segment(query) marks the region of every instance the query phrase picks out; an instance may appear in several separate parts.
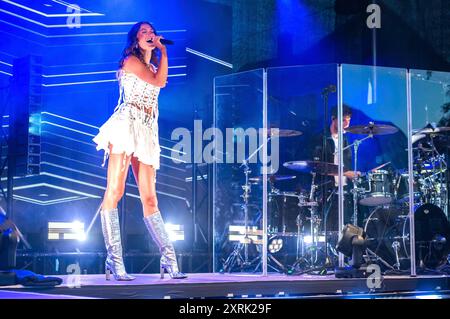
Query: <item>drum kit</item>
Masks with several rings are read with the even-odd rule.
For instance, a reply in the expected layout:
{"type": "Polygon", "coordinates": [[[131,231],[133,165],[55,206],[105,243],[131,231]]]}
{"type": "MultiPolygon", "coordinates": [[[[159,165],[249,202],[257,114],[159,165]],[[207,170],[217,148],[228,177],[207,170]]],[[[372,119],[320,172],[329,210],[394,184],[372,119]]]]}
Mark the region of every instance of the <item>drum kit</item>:
{"type": "MultiPolygon", "coordinates": [[[[306,160],[285,162],[283,166],[290,170],[311,175],[311,183],[309,192],[280,191],[276,186],[284,182],[296,179],[297,175],[268,175],[267,179],[269,183],[268,202],[268,265],[276,271],[286,273],[304,273],[336,266],[338,253],[335,248],[339,234],[335,231],[327,231],[324,203],[331,198],[317,191],[326,184],[335,184],[329,181],[318,185],[318,177],[331,176],[338,177],[338,164],[306,160]]],[[[390,170],[385,168],[391,163],[385,163],[353,179],[353,187],[350,192],[353,200],[352,224],[362,227],[366,234],[367,244],[365,259],[368,263],[377,263],[385,270],[406,271],[410,268],[409,195],[409,175],[407,170],[390,170]],[[358,213],[364,207],[368,212],[362,220],[358,220],[358,213]]],[[[425,128],[413,132],[413,194],[415,231],[416,263],[423,269],[435,269],[446,262],[450,252],[450,225],[448,213],[448,192],[447,163],[444,155],[439,153],[435,143],[436,136],[450,131],[450,127],[425,128]]],[[[355,125],[345,129],[347,133],[365,135],[361,140],[356,140],[345,148],[353,148],[354,171],[357,172],[358,148],[364,141],[377,135],[388,135],[399,131],[394,126],[369,123],[369,125],[355,125]]],[[[246,180],[243,186],[244,210],[247,205],[252,185],[262,184],[263,176],[249,177],[250,171],[244,164],[246,180]]],[[[251,242],[246,242],[231,254],[236,257],[242,248],[245,254],[244,261],[248,261],[248,246],[251,242]]],[[[279,130],[277,134],[281,137],[289,137],[301,135],[299,131],[279,130]]],[[[249,222],[247,213],[245,214],[245,230],[249,222]]],[[[229,261],[229,257],[225,264],[230,268],[229,261]]]]}

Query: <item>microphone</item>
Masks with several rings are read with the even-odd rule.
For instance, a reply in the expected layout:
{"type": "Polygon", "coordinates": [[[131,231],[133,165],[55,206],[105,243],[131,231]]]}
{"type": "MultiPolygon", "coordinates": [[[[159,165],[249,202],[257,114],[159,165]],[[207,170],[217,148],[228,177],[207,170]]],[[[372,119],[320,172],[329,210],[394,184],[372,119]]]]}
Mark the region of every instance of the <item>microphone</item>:
{"type": "Polygon", "coordinates": [[[325,96],[331,93],[332,93],[336,92],[336,86],[331,84],[329,85],[322,90],[322,96],[325,96]]]}
{"type": "MultiPolygon", "coordinates": [[[[175,43],[171,40],[162,38],[163,39],[160,39],[161,44],[166,45],[172,45],[175,43]]],[[[146,42],[150,43],[154,43],[153,42],[151,39],[146,42]]]]}
{"type": "Polygon", "coordinates": [[[334,85],[328,85],[327,87],[323,89],[322,94],[325,94],[332,93],[336,92],[336,86],[334,85]]]}

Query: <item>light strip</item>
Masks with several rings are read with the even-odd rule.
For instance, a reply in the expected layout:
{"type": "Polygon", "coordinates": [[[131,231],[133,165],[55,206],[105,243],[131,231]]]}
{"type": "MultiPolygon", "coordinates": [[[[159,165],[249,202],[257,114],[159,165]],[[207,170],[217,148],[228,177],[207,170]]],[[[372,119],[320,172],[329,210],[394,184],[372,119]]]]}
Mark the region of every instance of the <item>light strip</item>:
{"type": "MultiPolygon", "coordinates": [[[[41,75],[45,78],[65,77],[70,76],[81,76],[88,75],[99,74],[116,73],[117,71],[118,70],[114,70],[110,71],[101,71],[91,72],[75,73],[63,74],[45,75],[41,75]]],[[[170,69],[186,68],[188,66],[184,65],[179,65],[181,66],[173,66],[167,67],[170,69]]],[[[182,74],[178,75],[174,75],[176,76],[180,76],[185,75],[187,74],[182,74]]],[[[7,64],[8,65],[12,66],[13,65],[7,64]]],[[[0,61],[1,64],[3,62],[1,61],[0,61]]]]}
{"type": "Polygon", "coordinates": [[[15,59],[15,58],[19,58],[16,56],[15,56],[3,51],[0,51],[1,54],[11,57],[15,59]]]}
{"type": "Polygon", "coordinates": [[[172,160],[172,161],[186,164],[188,162],[179,159],[173,158],[169,156],[162,154],[159,155],[162,157],[167,158],[172,160]]]}
{"type": "Polygon", "coordinates": [[[0,60],[0,63],[8,66],[13,67],[13,65],[0,60]]]}
{"type": "MultiPolygon", "coordinates": [[[[65,170],[71,171],[74,172],[92,177],[99,178],[104,180],[107,179],[103,176],[98,175],[85,172],[80,170],[76,170],[65,166],[59,165],[44,161],[43,162],[42,160],[41,165],[46,165],[51,166],[65,170]]],[[[157,183],[160,185],[162,185],[170,187],[177,189],[181,191],[183,191],[186,189],[172,185],[160,182],[157,183]]],[[[135,185],[127,183],[127,185],[129,185],[138,188],[135,185]]]]}
{"type": "Polygon", "coordinates": [[[24,27],[19,26],[15,24],[8,22],[4,20],[0,20],[0,22],[10,25],[17,28],[40,36],[46,38],[61,38],[74,37],[95,36],[116,35],[125,35],[128,33],[126,32],[106,33],[85,34],[77,34],[57,35],[53,35],[49,36],[32,30],[24,27]]]}
{"type": "MultiPolygon", "coordinates": [[[[157,190],[156,193],[170,197],[182,200],[182,201],[186,201],[186,198],[178,196],[168,193],[157,190]]],[[[139,199],[141,199],[140,196],[129,193],[126,193],[127,196],[133,197],[139,199]]]]}
{"type": "Polygon", "coordinates": [[[115,79],[113,80],[102,80],[92,81],[74,82],[67,83],[49,84],[42,84],[42,86],[47,87],[67,86],[76,85],[87,84],[98,83],[113,82],[117,82],[117,80],[115,79]]]}
{"type": "MultiPolygon", "coordinates": [[[[161,166],[171,168],[169,169],[177,170],[181,172],[185,172],[185,169],[182,169],[175,166],[169,165],[163,162],[161,162],[161,166]]],[[[170,175],[166,175],[164,176],[168,176],[170,175]]]]}
{"type": "Polygon", "coordinates": [[[37,184],[32,184],[20,186],[14,186],[13,190],[21,190],[33,188],[37,187],[41,187],[46,186],[45,183],[39,183],[37,184]]]}
{"type": "Polygon", "coordinates": [[[49,37],[41,33],[33,31],[33,30],[19,26],[15,24],[8,22],[4,20],[0,20],[0,22],[2,22],[4,23],[12,26],[22,30],[27,31],[34,34],[47,38],[49,37]]]}
{"type": "MultiPolygon", "coordinates": [[[[47,36],[45,37],[52,38],[58,38],[75,37],[94,36],[113,35],[126,35],[129,33],[127,32],[112,32],[108,33],[102,33],[82,34],[73,34],[59,35],[55,35],[47,36]]],[[[187,30],[166,30],[162,31],[158,31],[158,33],[162,34],[163,33],[171,33],[184,32],[187,30]]]]}
{"type": "Polygon", "coordinates": [[[41,130],[41,134],[43,134],[43,133],[59,137],[60,138],[66,139],[80,143],[85,144],[90,146],[95,147],[95,144],[93,142],[91,143],[80,140],[79,140],[72,138],[68,137],[45,130],[41,130]]]}
{"type": "MultiPolygon", "coordinates": [[[[96,168],[98,168],[105,169],[99,166],[101,165],[88,164],[65,157],[60,156],[52,153],[46,152],[42,152],[45,153],[51,156],[59,157],[64,159],[68,159],[74,161],[79,162],[83,164],[92,166],[96,168]]],[[[106,180],[106,178],[105,176],[101,176],[88,173],[86,173],[83,171],[77,171],[80,172],[83,174],[89,175],[100,178],[101,179],[106,180]]],[[[126,183],[127,186],[129,186],[137,188],[137,185],[129,183],[126,183]]],[[[48,162],[45,162],[45,164],[52,166],[57,166],[56,164],[52,164],[48,162]]],[[[62,166],[61,167],[61,168],[69,170],[73,170],[72,169],[62,166]]],[[[44,162],[40,162],[43,163],[44,165],[44,162]]]]}
{"type": "MultiPolygon", "coordinates": [[[[36,24],[43,27],[46,27],[46,25],[42,23],[36,21],[16,14],[2,9],[0,9],[0,12],[2,12],[16,17],[23,20],[36,24]]],[[[66,26],[67,28],[67,25],[66,26]]]]}
{"type": "MultiPolygon", "coordinates": [[[[106,188],[98,185],[85,182],[69,178],[63,176],[50,173],[46,172],[41,172],[41,174],[40,175],[53,177],[59,179],[71,182],[80,184],[82,185],[91,187],[103,190],[106,188]]],[[[92,194],[91,196],[93,196],[92,194]]]]}
{"type": "Polygon", "coordinates": [[[168,75],[168,78],[173,77],[178,77],[187,76],[187,74],[174,74],[172,75],[168,75]]]}
{"type": "Polygon", "coordinates": [[[78,133],[86,135],[91,137],[95,137],[97,135],[87,133],[79,130],[74,129],[61,125],[46,121],[41,121],[41,124],[46,124],[54,126],[65,129],[78,133]]]}
{"type": "Polygon", "coordinates": [[[72,76],[80,76],[87,75],[100,74],[115,73],[118,71],[99,71],[95,72],[91,72],[77,73],[61,74],[49,75],[44,75],[43,73],[42,77],[47,78],[63,77],[72,76]]]}
{"type": "MultiPolygon", "coordinates": [[[[137,23],[135,22],[114,22],[110,23],[95,23],[79,24],[80,27],[88,27],[107,26],[122,26],[133,25],[137,23]]],[[[47,28],[67,28],[67,24],[62,24],[64,25],[43,25],[47,28]]]]}
{"type": "MultiPolygon", "coordinates": [[[[66,28],[69,26],[66,24],[62,24],[48,25],[28,18],[14,13],[6,10],[0,9],[0,12],[2,12],[26,21],[33,23],[42,27],[49,28],[66,28]]],[[[137,22],[114,22],[110,23],[97,23],[79,24],[80,27],[89,27],[108,26],[118,26],[129,25],[133,25],[137,22]]],[[[71,14],[67,16],[80,16],[76,14],[75,14],[71,14]]]]}
{"type": "MultiPolygon", "coordinates": [[[[4,20],[0,20],[0,22],[4,23],[34,34],[47,38],[59,38],[78,37],[99,36],[123,35],[127,35],[127,32],[113,32],[102,33],[80,34],[76,34],[54,35],[47,35],[37,32],[34,31],[30,29],[22,27],[4,20]]],[[[184,32],[187,30],[166,30],[164,31],[159,31],[159,33],[171,33],[180,32],[184,32]]]]}
{"type": "MultiPolygon", "coordinates": [[[[46,172],[41,172],[40,176],[41,175],[48,176],[55,178],[64,180],[75,183],[82,184],[82,185],[97,188],[103,190],[107,189],[104,187],[89,183],[74,179],[68,178],[63,176],[50,173],[46,172]]],[[[78,194],[79,193],[85,196],[89,196],[93,198],[99,198],[98,196],[94,195],[88,195],[82,192],[79,192],[75,190],[71,189],[67,189],[57,186],[50,184],[43,183],[47,186],[50,187],[57,189],[64,190],[78,194]]],[[[137,185],[129,184],[131,183],[126,183],[127,186],[131,186],[132,187],[137,188],[137,185]]],[[[102,178],[105,179],[107,178],[102,178]]]]}
{"type": "MultiPolygon", "coordinates": [[[[48,176],[68,181],[80,184],[87,186],[93,187],[98,189],[105,190],[105,187],[100,186],[93,184],[80,181],[68,178],[58,175],[50,173],[44,172],[42,172],[41,175],[48,176]]],[[[156,192],[159,194],[165,195],[171,197],[183,200],[186,200],[186,198],[167,193],[157,190],[156,192]]],[[[126,193],[128,196],[140,199],[140,197],[136,195],[130,193],[126,193]]],[[[90,197],[91,197],[96,195],[90,195],[90,197]]],[[[98,198],[100,197],[96,197],[94,198],[98,198]]]]}
{"type": "Polygon", "coordinates": [[[74,172],[92,177],[103,179],[106,177],[98,175],[90,173],[85,172],[80,170],[73,169],[65,166],[55,164],[45,161],[41,161],[41,165],[46,165],[58,168],[69,171],[74,172]]]}
{"type": "MultiPolygon", "coordinates": [[[[55,87],[64,86],[79,85],[88,84],[101,83],[112,82],[116,82],[119,80],[115,79],[110,79],[112,80],[100,80],[92,81],[72,82],[63,83],[51,84],[42,84],[43,87],[55,87]]],[[[187,74],[175,74],[171,75],[168,75],[168,77],[178,77],[187,76],[187,74]]]]}
{"type": "Polygon", "coordinates": [[[232,69],[233,67],[233,65],[229,63],[224,61],[205,54],[187,47],[186,48],[186,52],[196,55],[211,61],[225,66],[232,69]]]}
{"type": "MultiPolygon", "coordinates": [[[[130,197],[135,198],[140,200],[140,196],[134,194],[128,193],[125,194],[125,195],[130,197]]],[[[157,192],[158,194],[158,191],[157,192]]]]}
{"type": "Polygon", "coordinates": [[[160,145],[161,148],[164,149],[168,150],[172,152],[172,151],[176,151],[178,153],[185,155],[187,154],[187,152],[181,151],[176,150],[169,147],[164,146],[160,145]]]}
{"type": "MultiPolygon", "coordinates": [[[[44,154],[50,156],[57,157],[63,159],[68,160],[79,163],[83,165],[86,165],[91,166],[98,169],[99,167],[100,169],[99,165],[92,164],[73,159],[73,158],[66,157],[54,154],[55,153],[45,152],[41,152],[41,154],[44,154]]],[[[100,179],[100,176],[96,176],[99,177],[100,179]]],[[[102,177],[101,177],[101,178],[105,179],[102,177]]],[[[89,155],[92,156],[94,155],[89,155]]],[[[41,163],[43,163],[42,161],[41,163]]]]}
{"type": "Polygon", "coordinates": [[[176,180],[182,182],[184,182],[184,178],[182,178],[175,176],[159,172],[158,171],[158,176],[162,177],[166,177],[170,179],[176,180]]]}
{"type": "Polygon", "coordinates": [[[117,61],[112,61],[108,62],[90,63],[85,63],[67,64],[49,65],[45,65],[46,68],[60,68],[84,66],[99,65],[104,65],[109,64],[109,65],[113,64],[117,64],[117,61]]]}
{"type": "MultiPolygon", "coordinates": [[[[74,196],[62,198],[50,200],[45,201],[22,196],[18,195],[16,195],[23,198],[27,198],[40,203],[43,204],[52,204],[62,202],[67,202],[75,200],[80,198],[80,196],[74,196]]],[[[84,198],[86,198],[85,196],[84,198]]]]}
{"type": "MultiPolygon", "coordinates": [[[[74,152],[79,153],[83,155],[93,157],[96,159],[103,159],[103,156],[98,156],[94,155],[91,153],[82,152],[78,150],[73,149],[68,147],[66,147],[56,144],[45,141],[41,141],[41,145],[47,144],[48,145],[56,147],[61,149],[65,149],[74,152]]],[[[41,152],[51,154],[56,156],[58,155],[48,152],[41,152]]]]}
{"type": "Polygon", "coordinates": [[[56,117],[69,121],[79,124],[80,124],[97,129],[99,129],[99,127],[82,122],[65,117],[52,113],[48,112],[43,111],[45,112],[41,112],[41,114],[45,114],[56,117]]]}
{"type": "MultiPolygon", "coordinates": [[[[23,9],[40,15],[46,17],[51,17],[49,18],[56,17],[63,17],[74,16],[74,14],[47,14],[37,10],[28,7],[14,2],[9,0],[4,0],[2,1],[23,9]]],[[[81,14],[76,14],[76,16],[104,16],[104,14],[96,13],[79,13],[81,14]]],[[[57,4],[59,2],[53,1],[57,4]]],[[[88,11],[88,10],[83,9],[83,10],[88,11]]]]}
{"type": "MultiPolygon", "coordinates": [[[[92,198],[99,198],[98,196],[86,193],[71,189],[58,186],[52,184],[44,183],[39,183],[37,184],[26,185],[20,186],[16,186],[15,185],[14,190],[20,190],[33,188],[38,187],[46,187],[50,188],[64,191],[73,193],[79,195],[86,196],[92,198]]],[[[42,173],[42,175],[50,175],[47,173],[42,173]]],[[[66,179],[69,180],[70,182],[70,179],[66,179]]]]}
{"type": "Polygon", "coordinates": [[[92,13],[92,11],[79,7],[78,4],[76,8],[74,4],[71,4],[61,0],[52,0],[52,2],[56,3],[69,8],[74,9],[79,9],[85,11],[89,13],[92,13]]]}
{"type": "Polygon", "coordinates": [[[38,200],[33,199],[31,198],[18,195],[13,195],[14,199],[33,204],[37,205],[44,206],[59,204],[71,202],[79,200],[87,199],[87,197],[79,197],[71,199],[52,200],[52,201],[45,202],[38,200]]]}
{"type": "Polygon", "coordinates": [[[9,76],[14,76],[10,73],[6,72],[0,70],[0,73],[5,74],[9,76]]]}

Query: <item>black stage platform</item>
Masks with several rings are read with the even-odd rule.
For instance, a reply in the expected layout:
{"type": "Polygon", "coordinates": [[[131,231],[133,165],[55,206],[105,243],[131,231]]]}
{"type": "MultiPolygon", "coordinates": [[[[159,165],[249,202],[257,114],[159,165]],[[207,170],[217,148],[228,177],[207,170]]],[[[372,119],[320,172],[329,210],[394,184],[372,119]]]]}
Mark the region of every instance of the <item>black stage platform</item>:
{"type": "Polygon", "coordinates": [[[64,281],[62,285],[54,288],[47,289],[16,286],[0,287],[0,299],[50,299],[54,298],[63,299],[82,298],[135,299],[222,298],[238,299],[247,298],[345,298],[387,296],[403,296],[432,293],[441,295],[450,293],[450,276],[384,276],[379,289],[368,289],[367,279],[336,279],[334,275],[322,276],[305,275],[295,276],[272,274],[266,277],[253,274],[189,274],[189,279],[181,280],[170,279],[167,275],[163,280],[156,274],[148,274],[136,275],[137,279],[131,282],[106,281],[104,275],[82,275],[78,278],[71,276],[60,276],[64,281]]]}

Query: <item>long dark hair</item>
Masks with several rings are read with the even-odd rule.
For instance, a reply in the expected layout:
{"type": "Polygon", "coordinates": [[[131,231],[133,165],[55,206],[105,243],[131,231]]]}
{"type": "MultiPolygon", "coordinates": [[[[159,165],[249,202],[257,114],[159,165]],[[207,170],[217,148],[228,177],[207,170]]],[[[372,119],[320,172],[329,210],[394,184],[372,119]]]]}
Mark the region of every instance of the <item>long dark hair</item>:
{"type": "MultiPolygon", "coordinates": [[[[123,66],[125,59],[132,55],[137,57],[140,61],[146,65],[148,63],[144,59],[144,57],[138,45],[137,35],[140,29],[141,25],[146,24],[150,26],[154,31],[155,35],[157,35],[156,29],[154,28],[152,24],[146,21],[142,21],[133,25],[133,26],[128,33],[127,40],[127,45],[123,51],[121,59],[119,61],[119,68],[120,70],[123,66]]],[[[157,65],[158,61],[159,49],[155,48],[152,52],[150,63],[157,65]]]]}

